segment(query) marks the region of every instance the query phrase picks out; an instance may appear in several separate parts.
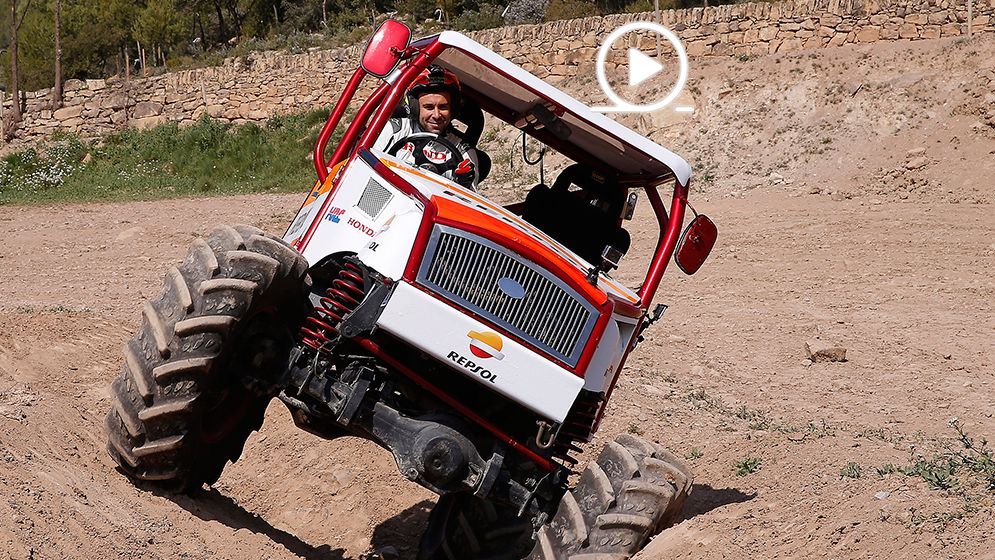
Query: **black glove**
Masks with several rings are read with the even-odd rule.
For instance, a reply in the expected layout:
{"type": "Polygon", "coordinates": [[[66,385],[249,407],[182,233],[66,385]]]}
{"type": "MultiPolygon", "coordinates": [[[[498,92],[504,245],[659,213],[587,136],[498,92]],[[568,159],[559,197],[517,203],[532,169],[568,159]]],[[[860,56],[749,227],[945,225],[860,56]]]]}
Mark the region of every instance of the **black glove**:
{"type": "Polygon", "coordinates": [[[463,160],[453,172],[453,181],[464,187],[472,190],[475,177],[475,164],[468,158],[463,160]]]}

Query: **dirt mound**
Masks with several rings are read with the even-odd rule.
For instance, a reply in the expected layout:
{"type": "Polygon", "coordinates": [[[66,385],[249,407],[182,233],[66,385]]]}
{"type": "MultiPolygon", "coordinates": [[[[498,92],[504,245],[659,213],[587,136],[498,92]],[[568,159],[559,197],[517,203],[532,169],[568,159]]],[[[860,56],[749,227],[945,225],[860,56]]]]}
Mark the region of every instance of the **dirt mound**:
{"type": "MultiPolygon", "coordinates": [[[[671,271],[657,298],[672,307],[632,356],[588,458],[617,434],[628,432],[655,439],[687,459],[697,476],[684,521],[655,540],[639,558],[810,557],[966,557],[987,554],[995,520],[985,469],[972,469],[950,418],[971,437],[995,435],[993,380],[995,192],[990,100],[993,37],[969,43],[948,40],[835,49],[751,59],[710,59],[693,68],[697,111],[686,124],[662,126],[652,134],[698,163],[696,206],[716,218],[721,236],[712,258],[693,279],[671,271]],[[812,362],[806,358],[805,343],[815,338],[846,348],[846,362],[812,362]]],[[[304,194],[41,208],[0,208],[0,271],[0,503],[0,558],[361,558],[374,549],[392,545],[410,559],[434,497],[400,477],[388,453],[353,438],[324,442],[295,429],[283,407],[273,404],[261,432],[250,437],[243,460],[226,470],[216,488],[190,499],[137,489],[115,470],[104,450],[103,417],[110,403],[105,388],[121,367],[121,345],[138,325],[141,303],[158,291],[165,266],[181,259],[190,240],[219,223],[250,223],[280,233],[304,194]]],[[[643,204],[633,232],[634,245],[618,276],[633,284],[655,242],[643,204]]]]}

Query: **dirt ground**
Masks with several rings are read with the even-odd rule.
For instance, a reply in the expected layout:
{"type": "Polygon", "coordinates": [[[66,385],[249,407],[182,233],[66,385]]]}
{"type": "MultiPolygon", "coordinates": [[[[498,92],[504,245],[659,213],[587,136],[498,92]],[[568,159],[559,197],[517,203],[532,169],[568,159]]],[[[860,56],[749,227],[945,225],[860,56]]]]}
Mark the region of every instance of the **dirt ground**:
{"type": "MultiPolygon", "coordinates": [[[[657,296],[671,307],[631,357],[590,455],[618,433],[631,432],[659,441],[688,459],[697,479],[682,522],[658,536],[638,558],[995,558],[994,491],[963,465],[943,479],[943,460],[964,453],[949,422],[954,416],[972,439],[995,436],[995,139],[985,100],[995,80],[990,56],[963,63],[970,48],[992,53],[995,41],[983,38],[977,45],[942,41],[884,49],[877,58],[858,48],[755,59],[707,62],[696,79],[698,111],[682,136],[673,125],[654,134],[671,137],[706,172],[691,200],[719,224],[720,238],[712,257],[694,278],[671,269],[657,296]],[[847,348],[847,362],[813,363],[806,359],[805,343],[816,338],[847,348]],[[889,96],[923,110],[905,119],[885,110],[889,96]],[[842,87],[838,110],[824,103],[842,87]],[[935,66],[951,71],[946,81],[930,73],[935,66]],[[764,120],[765,137],[746,119],[764,120]],[[754,114],[766,104],[770,123],[754,114]]],[[[390,455],[358,439],[324,441],[295,429],[283,405],[272,405],[262,430],[251,437],[242,460],[228,467],[216,487],[191,498],[139,490],[118,473],[104,450],[103,418],[109,405],[106,386],[121,368],[121,346],[139,324],[141,303],[158,292],[166,265],[180,260],[192,239],[220,223],[249,223],[281,233],[300,202],[298,195],[256,195],[236,198],[0,209],[0,559],[127,558],[358,559],[390,545],[411,559],[434,496],[398,476],[390,455]]],[[[645,219],[632,230],[635,243],[620,277],[634,281],[655,240],[645,219]]]]}

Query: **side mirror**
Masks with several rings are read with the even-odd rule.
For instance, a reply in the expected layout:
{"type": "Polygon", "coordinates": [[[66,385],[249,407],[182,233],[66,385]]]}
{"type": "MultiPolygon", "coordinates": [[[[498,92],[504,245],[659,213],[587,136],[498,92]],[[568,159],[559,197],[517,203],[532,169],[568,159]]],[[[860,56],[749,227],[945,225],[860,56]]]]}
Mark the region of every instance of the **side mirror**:
{"type": "Polygon", "coordinates": [[[696,273],[708,256],[717,238],[717,229],[714,223],[706,216],[702,214],[695,217],[688,225],[682,235],[675,253],[675,260],[680,269],[685,273],[689,275],[696,273]]]}
{"type": "Polygon", "coordinates": [[[400,62],[409,44],[411,36],[411,30],[404,24],[396,20],[386,20],[378,28],[368,43],[361,61],[361,68],[367,73],[382,79],[391,74],[400,62]]]}

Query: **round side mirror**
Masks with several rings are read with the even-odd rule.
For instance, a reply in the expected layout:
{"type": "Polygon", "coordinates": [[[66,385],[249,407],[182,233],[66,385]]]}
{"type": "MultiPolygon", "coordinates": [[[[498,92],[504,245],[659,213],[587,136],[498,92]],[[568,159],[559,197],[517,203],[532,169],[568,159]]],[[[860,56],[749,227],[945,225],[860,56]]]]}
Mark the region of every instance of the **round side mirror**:
{"type": "Polygon", "coordinates": [[[675,253],[675,260],[680,269],[688,275],[696,273],[708,256],[717,238],[717,226],[706,216],[702,214],[696,216],[688,225],[682,235],[675,253]]]}

